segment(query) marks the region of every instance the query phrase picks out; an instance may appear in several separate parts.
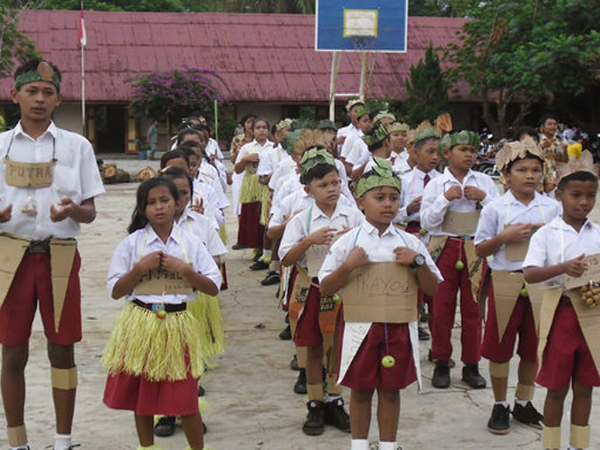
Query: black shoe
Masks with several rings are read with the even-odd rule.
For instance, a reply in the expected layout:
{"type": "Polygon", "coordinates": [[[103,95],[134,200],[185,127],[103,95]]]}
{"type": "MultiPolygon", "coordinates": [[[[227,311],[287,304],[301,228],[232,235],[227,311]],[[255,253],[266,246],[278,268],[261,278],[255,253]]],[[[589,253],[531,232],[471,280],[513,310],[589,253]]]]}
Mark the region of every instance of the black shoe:
{"type": "Polygon", "coordinates": [[[262,257],[263,253],[261,250],[260,252],[253,256],[252,261],[254,262],[258,262],[261,257],[262,257]]]}
{"type": "Polygon", "coordinates": [[[488,429],[491,433],[499,435],[503,435],[508,433],[510,428],[510,424],[509,420],[510,416],[510,411],[509,407],[506,407],[501,404],[495,404],[493,408],[491,416],[488,422],[488,429]]]}
{"type": "Polygon", "coordinates": [[[288,325],[287,327],[283,329],[283,330],[279,335],[279,339],[282,340],[291,340],[292,338],[291,331],[291,327],[288,325]]]}
{"type": "Polygon", "coordinates": [[[198,397],[203,397],[205,394],[205,390],[199,383],[198,385],[198,397]]]}
{"type": "Polygon", "coordinates": [[[249,248],[245,245],[240,244],[236,244],[232,246],[232,250],[241,250],[249,248]]]}
{"type": "Polygon", "coordinates": [[[463,367],[462,374],[462,381],[468,384],[471,388],[476,389],[482,389],[486,387],[486,380],[480,375],[478,366],[477,362],[473,364],[467,364],[463,367]]]}
{"type": "Polygon", "coordinates": [[[305,369],[300,369],[299,372],[298,376],[293,389],[296,394],[307,394],[306,378],[306,374],[305,369]]]}
{"type": "Polygon", "coordinates": [[[261,260],[258,260],[250,266],[250,270],[257,271],[262,270],[266,270],[269,268],[269,264],[261,260]]]}
{"type": "Polygon", "coordinates": [[[295,371],[299,371],[300,369],[298,365],[297,357],[298,356],[294,355],[290,363],[290,369],[295,371]]]}
{"type": "Polygon", "coordinates": [[[326,424],[332,425],[342,431],[347,432],[351,432],[350,418],[344,407],[344,403],[343,399],[339,398],[338,399],[325,403],[325,411],[324,420],[326,424]]]}
{"type": "Polygon", "coordinates": [[[515,404],[512,413],[514,419],[524,424],[532,427],[538,429],[542,429],[543,425],[543,415],[539,413],[530,401],[528,401],[525,407],[515,402],[515,404]]]}
{"type": "Polygon", "coordinates": [[[321,401],[312,400],[307,403],[308,413],[307,417],[302,429],[305,434],[313,436],[314,435],[319,435],[323,434],[324,430],[324,424],[325,408],[323,402],[321,401]]]}
{"type": "Polygon", "coordinates": [[[448,361],[440,360],[436,362],[436,365],[432,379],[432,383],[433,387],[438,388],[447,388],[451,385],[450,372],[448,361]]]}
{"type": "Polygon", "coordinates": [[[418,337],[420,341],[426,341],[430,340],[430,336],[428,332],[423,328],[420,326],[418,326],[418,337]]]}
{"type": "Polygon", "coordinates": [[[168,437],[173,435],[175,431],[175,423],[176,419],[175,417],[163,416],[157,422],[154,427],[154,434],[158,436],[164,437],[168,437]]]}
{"type": "MultiPolygon", "coordinates": [[[[437,360],[432,356],[432,352],[431,348],[428,352],[428,361],[433,363],[435,364],[437,360]]],[[[448,361],[448,366],[449,368],[453,368],[455,367],[455,363],[453,359],[451,357],[448,361]]]]}
{"type": "Polygon", "coordinates": [[[280,283],[280,277],[278,273],[274,271],[269,271],[266,277],[261,281],[261,285],[266,286],[274,285],[280,283]]]}

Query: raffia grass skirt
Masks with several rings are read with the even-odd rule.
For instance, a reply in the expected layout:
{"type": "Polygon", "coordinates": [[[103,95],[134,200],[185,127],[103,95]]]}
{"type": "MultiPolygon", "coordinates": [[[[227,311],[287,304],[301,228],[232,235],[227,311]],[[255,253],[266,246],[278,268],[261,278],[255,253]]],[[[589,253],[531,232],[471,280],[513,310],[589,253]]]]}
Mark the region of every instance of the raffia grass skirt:
{"type": "Polygon", "coordinates": [[[206,366],[206,368],[212,369],[218,366],[210,358],[224,352],[225,348],[224,328],[219,299],[217,297],[208,295],[203,293],[198,293],[198,300],[188,304],[188,310],[198,322],[200,329],[200,339],[206,366]]]}

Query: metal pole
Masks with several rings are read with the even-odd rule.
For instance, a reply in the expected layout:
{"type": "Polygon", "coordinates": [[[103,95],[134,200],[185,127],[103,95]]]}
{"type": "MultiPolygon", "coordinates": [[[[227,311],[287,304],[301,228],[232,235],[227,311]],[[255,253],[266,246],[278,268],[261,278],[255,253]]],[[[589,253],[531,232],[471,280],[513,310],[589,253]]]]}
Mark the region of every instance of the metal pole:
{"type": "Polygon", "coordinates": [[[214,99],[214,114],[215,134],[215,139],[218,143],[218,103],[216,99],[214,99]]]}
{"type": "Polygon", "coordinates": [[[365,102],[365,93],[366,75],[368,59],[368,52],[361,52],[360,56],[361,62],[361,73],[360,80],[359,97],[361,101],[365,102]]]}
{"type": "Polygon", "coordinates": [[[334,51],[332,55],[331,79],[330,84],[329,114],[329,120],[335,122],[335,89],[341,55],[337,52],[334,51]]]}

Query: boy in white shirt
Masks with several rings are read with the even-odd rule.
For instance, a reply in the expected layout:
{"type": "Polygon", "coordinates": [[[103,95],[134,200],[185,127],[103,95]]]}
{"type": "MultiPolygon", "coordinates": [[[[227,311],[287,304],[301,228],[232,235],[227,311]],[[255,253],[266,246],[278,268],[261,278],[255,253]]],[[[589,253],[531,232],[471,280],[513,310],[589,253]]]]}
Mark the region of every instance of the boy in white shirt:
{"type": "MultiPolygon", "coordinates": [[[[364,218],[358,209],[343,207],[338,201],[340,197],[340,181],[333,157],[323,148],[314,147],[305,151],[301,163],[301,176],[306,192],[314,198],[314,204],[291,219],[285,228],[279,250],[283,266],[296,265],[297,274],[292,292],[301,292],[301,283],[306,283],[308,291],[302,305],[298,300],[298,296],[292,295],[292,302],[299,306],[297,324],[294,336],[294,344],[307,348],[306,373],[308,397],[308,415],[302,430],[309,435],[318,435],[323,433],[325,423],[331,424],[346,432],[350,432],[350,420],[345,410],[340,388],[330,379],[328,384],[327,401],[324,403],[324,394],[322,368],[324,352],[324,338],[332,338],[333,330],[339,307],[332,299],[321,296],[316,273],[310,273],[311,268],[307,266],[309,254],[317,246],[329,246],[333,239],[361,223],[364,218]]],[[[329,359],[331,349],[327,348],[326,353],[329,359]]],[[[293,313],[291,304],[289,313],[293,313]]]]}
{"type": "Polygon", "coordinates": [[[484,266],[483,261],[475,258],[473,240],[479,216],[480,209],[499,195],[493,180],[489,176],[471,170],[479,144],[478,135],[470,130],[445,135],[441,142],[441,147],[448,164],[442,175],[430,181],[424,191],[421,206],[421,226],[431,234],[429,248],[444,278],[433,301],[432,357],[437,361],[431,384],[438,388],[447,388],[451,384],[449,361],[452,354],[451,336],[456,309],[457,295],[460,290],[462,360],[464,364],[462,378],[470,387],[480,389],[485,387],[486,381],[479,373],[478,363],[480,359],[481,325],[477,295],[479,284],[477,278],[481,277],[484,266]]]}
{"type": "Polygon", "coordinates": [[[531,138],[527,141],[507,143],[496,157],[496,163],[510,186],[510,191],[483,207],[474,242],[478,256],[483,258],[494,256],[488,264],[492,270],[489,295],[488,312],[481,355],[489,360],[490,376],[495,402],[487,429],[494,434],[507,434],[510,428],[509,417],[511,412],[507,398],[509,364],[513,354],[517,337],[519,341],[517,352],[520,358],[514,408],[512,412],[514,418],[523,424],[542,429],[543,416],[532,405],[536,368],[538,339],[532,307],[524,282],[521,269],[530,239],[535,230],[553,219],[561,213],[560,204],[552,199],[536,192],[543,175],[543,158],[541,150],[531,138]],[[504,318],[508,308],[508,317],[504,318]]]}
{"type": "MultiPolygon", "coordinates": [[[[396,450],[396,439],[400,410],[400,391],[418,379],[418,344],[416,323],[345,322],[341,312],[340,323],[340,383],[352,389],[350,402],[352,431],[351,450],[366,450],[370,447],[367,440],[371,418],[372,399],[375,389],[378,393],[377,416],[379,423],[379,450],[396,450]],[[354,338],[350,342],[345,342],[347,333],[354,338]]],[[[352,271],[370,263],[391,262],[410,267],[418,285],[425,293],[433,296],[442,277],[423,244],[413,236],[395,228],[391,222],[398,212],[400,200],[400,181],[393,173],[389,161],[377,159],[378,165],[360,179],[355,190],[359,204],[366,217],[362,225],[348,232],[333,245],[326,258],[319,273],[322,294],[333,295],[346,285],[352,271]]],[[[416,318],[417,297],[403,300],[414,303],[414,314],[416,318]]]]}
{"type": "MultiPolygon", "coordinates": [[[[565,399],[571,386],[573,394],[571,410],[570,450],[589,448],[590,432],[589,420],[593,387],[600,386],[600,377],[597,364],[590,353],[589,344],[582,330],[583,323],[576,312],[574,305],[575,301],[582,301],[577,291],[567,291],[564,287],[563,276],[581,277],[587,268],[584,257],[600,253],[600,226],[590,221],[588,217],[595,204],[598,187],[598,181],[592,159],[589,154],[590,166],[585,168],[579,166],[574,173],[559,175],[556,197],[562,204],[563,213],[537,231],[532,238],[523,266],[525,280],[529,283],[543,282],[546,286],[556,288],[557,296],[561,296],[557,302],[551,324],[544,324],[543,314],[540,330],[550,326],[536,382],[548,389],[544,406],[543,449],[556,450],[561,447],[561,423],[565,399]]],[[[552,300],[545,296],[543,301],[548,305],[552,300]]]]}

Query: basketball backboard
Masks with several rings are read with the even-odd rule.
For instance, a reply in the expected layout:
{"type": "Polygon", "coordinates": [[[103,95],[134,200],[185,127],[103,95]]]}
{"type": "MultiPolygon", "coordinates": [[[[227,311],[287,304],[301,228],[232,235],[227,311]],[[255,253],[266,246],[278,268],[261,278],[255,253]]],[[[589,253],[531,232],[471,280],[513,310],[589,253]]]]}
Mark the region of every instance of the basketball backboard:
{"type": "Polygon", "coordinates": [[[316,10],[315,43],[315,51],[383,52],[406,52],[408,4],[406,0],[317,0],[316,10]]]}

